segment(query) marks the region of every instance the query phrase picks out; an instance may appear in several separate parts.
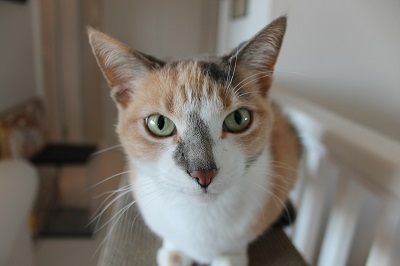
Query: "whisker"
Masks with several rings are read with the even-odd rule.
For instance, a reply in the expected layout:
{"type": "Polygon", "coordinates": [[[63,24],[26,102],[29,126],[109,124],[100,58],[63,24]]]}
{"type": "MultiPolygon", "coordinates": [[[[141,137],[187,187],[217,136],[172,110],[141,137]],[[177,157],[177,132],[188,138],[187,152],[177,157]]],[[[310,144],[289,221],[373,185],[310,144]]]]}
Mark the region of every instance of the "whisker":
{"type": "Polygon", "coordinates": [[[127,190],[131,188],[131,185],[127,185],[125,186],[118,188],[120,189],[108,191],[107,192],[103,192],[97,195],[92,197],[92,199],[97,199],[108,194],[111,194],[112,195],[117,193],[121,191],[127,190]]]}
{"type": "MultiPolygon", "coordinates": [[[[228,80],[230,79],[230,74],[232,59],[232,55],[229,60],[229,63],[228,74],[226,78],[225,83],[228,84],[228,80]]],[[[227,87],[229,87],[228,85],[227,87]]]]}
{"type": "Polygon", "coordinates": [[[299,76],[304,78],[308,78],[307,76],[299,72],[281,71],[261,71],[263,72],[258,72],[251,75],[247,77],[238,83],[233,89],[235,94],[242,88],[248,84],[258,79],[266,77],[271,76],[275,73],[282,73],[295,74],[299,76]],[[247,82],[241,86],[240,85],[247,80],[259,75],[263,75],[262,76],[255,78],[247,82]]]}
{"type": "Polygon", "coordinates": [[[263,174],[267,177],[268,176],[278,177],[287,184],[292,181],[293,181],[293,179],[279,174],[272,170],[273,169],[267,170],[257,169],[253,169],[252,171],[258,174],[263,174]]]}
{"type": "Polygon", "coordinates": [[[126,191],[125,191],[121,193],[117,196],[112,199],[102,210],[99,214],[98,214],[90,221],[88,225],[89,225],[99,218],[100,217],[101,217],[106,210],[115,202],[122,197],[131,192],[128,190],[126,191]]]}
{"type": "Polygon", "coordinates": [[[286,195],[289,193],[290,189],[291,188],[289,188],[282,186],[276,184],[272,182],[268,182],[268,185],[270,185],[270,187],[277,190],[282,193],[286,195]]]}
{"type": "MultiPolygon", "coordinates": [[[[97,254],[110,236],[121,218],[128,210],[131,207],[137,202],[136,200],[130,203],[114,214],[107,222],[100,226],[99,227],[100,219],[104,213],[110,206],[114,204],[122,197],[130,193],[133,188],[148,186],[145,190],[141,191],[147,193],[142,197],[147,197],[156,192],[161,191],[158,195],[150,200],[146,205],[147,205],[156,198],[161,195],[162,195],[163,191],[159,189],[159,186],[164,183],[168,183],[168,180],[160,180],[156,183],[150,182],[141,183],[138,187],[138,184],[133,185],[129,184],[114,191],[106,192],[100,194],[103,195],[111,194],[107,197],[106,201],[110,199],[114,195],[118,194],[105,206],[103,210],[92,219],[91,223],[97,219],[95,234],[106,226],[109,225],[106,236],[102,241],[99,246],[94,253],[93,257],[97,254]],[[152,188],[154,188],[150,191],[147,191],[152,188]]],[[[157,175],[152,176],[152,178],[166,174],[168,174],[169,169],[158,169],[161,173],[157,175]]],[[[116,176],[128,173],[133,171],[127,171],[112,176],[102,181],[96,185],[106,181],[116,176]]],[[[138,208],[139,212],[135,217],[133,222],[133,224],[141,212],[138,208]]],[[[104,202],[100,205],[103,206],[104,202]]]]}
{"type": "Polygon", "coordinates": [[[123,175],[125,174],[135,172],[131,170],[127,171],[125,171],[111,176],[89,187],[87,190],[93,189],[95,187],[103,183],[108,181],[109,180],[118,176],[123,175]]]}
{"type": "Polygon", "coordinates": [[[291,219],[290,214],[286,206],[279,197],[278,197],[271,191],[263,187],[257,183],[253,181],[250,182],[252,183],[258,187],[266,192],[274,198],[276,202],[280,204],[283,208],[284,209],[289,220],[289,224],[291,225],[292,223],[291,219]]]}
{"type": "MultiPolygon", "coordinates": [[[[251,75],[247,77],[242,80],[237,84],[236,85],[233,89],[233,91],[237,92],[236,91],[236,87],[237,89],[241,84],[247,80],[259,75],[271,74],[274,72],[270,71],[260,71],[262,72],[258,72],[251,75]]],[[[256,80],[255,78],[254,80],[256,80]]]]}
{"type": "MultiPolygon", "coordinates": [[[[153,198],[146,203],[143,207],[144,208],[150,204],[150,203],[163,194],[164,191],[160,190],[161,192],[153,198]]],[[[138,207],[138,212],[134,218],[132,222],[130,230],[132,231],[133,227],[134,224],[137,218],[141,213],[141,211],[138,207]]]]}
{"type": "MultiPolygon", "coordinates": [[[[112,222],[116,217],[116,221],[109,227],[108,232],[105,238],[101,243],[95,253],[96,254],[109,236],[110,236],[110,234],[114,229],[119,220],[127,210],[137,202],[136,200],[127,205],[123,208],[117,212],[105,223],[101,226],[99,228],[99,221],[101,220],[98,220],[95,228],[95,233],[96,233],[102,229],[108,224],[112,222]],[[116,216],[120,215],[119,216],[119,217],[116,216]]],[[[124,196],[131,191],[127,192],[121,193],[119,196],[114,199],[113,198],[113,203],[120,198],[124,196]]],[[[146,194],[146,196],[148,196],[158,191],[158,188],[155,186],[152,187],[156,187],[156,189],[146,194]]]]}
{"type": "MultiPolygon", "coordinates": [[[[102,241],[99,245],[99,246],[95,251],[92,257],[92,260],[100,250],[100,249],[104,244],[110,236],[114,229],[117,224],[117,223],[119,220],[126,212],[123,212],[117,219],[115,223],[110,227],[109,228],[109,229],[106,235],[102,241]]],[[[129,209],[128,207],[126,210],[129,209]]]]}
{"type": "Polygon", "coordinates": [[[94,157],[100,154],[108,151],[114,149],[121,147],[122,147],[122,144],[118,144],[120,145],[116,145],[103,149],[98,151],[91,154],[90,157],[94,157]]]}
{"type": "Polygon", "coordinates": [[[278,177],[280,181],[286,182],[284,183],[287,184],[288,184],[294,180],[292,179],[287,177],[279,174],[275,172],[272,169],[269,174],[275,177],[278,177]]]}
{"type": "MultiPolygon", "coordinates": [[[[112,191],[112,194],[111,192],[104,192],[107,193],[111,193],[111,194],[104,199],[99,205],[95,211],[90,219],[90,220],[94,219],[94,217],[100,210],[103,206],[110,198],[116,194],[121,192],[125,192],[132,189],[131,185],[127,185],[117,190],[112,191]]],[[[104,194],[103,192],[102,194],[104,194]]]]}
{"type": "MultiPolygon", "coordinates": [[[[282,178],[280,178],[279,181],[283,181],[285,185],[281,185],[277,184],[272,180],[266,180],[267,184],[274,188],[275,188],[279,191],[285,194],[289,194],[288,193],[291,189],[292,188],[288,186],[289,184],[289,180],[285,180],[282,178]]],[[[267,175],[278,176],[274,174],[269,172],[269,173],[265,174],[267,175]]]]}
{"type": "Polygon", "coordinates": [[[235,89],[234,93],[236,94],[239,91],[245,86],[257,80],[262,78],[271,76],[270,74],[266,74],[251,80],[246,82],[247,83],[242,84],[239,88],[235,89]]]}
{"type": "Polygon", "coordinates": [[[255,91],[243,93],[239,95],[238,94],[238,98],[242,97],[242,96],[254,93],[262,93],[262,91],[260,90],[256,90],[258,91],[255,91]]]}
{"type": "Polygon", "coordinates": [[[290,213],[286,206],[287,205],[283,203],[281,199],[272,193],[269,194],[275,198],[275,200],[276,200],[282,205],[284,210],[285,210],[287,217],[289,221],[289,226],[293,225],[292,224],[292,221],[290,213]]]}
{"type": "MultiPolygon", "coordinates": [[[[121,194],[117,196],[112,199],[96,217],[92,218],[92,219],[89,224],[93,222],[97,219],[99,221],[103,213],[114,203],[119,199],[125,195],[126,195],[128,191],[130,193],[132,190],[134,186],[130,184],[116,190],[116,193],[113,193],[106,198],[99,206],[94,214],[95,215],[99,212],[102,206],[114,195],[118,193],[120,193],[121,194]]],[[[143,192],[145,192],[149,189],[153,187],[157,186],[161,183],[156,184],[150,183],[152,182],[146,182],[148,183],[141,184],[140,188],[141,187],[151,185],[153,186],[151,186],[146,188],[143,192]]],[[[139,186],[135,186],[136,188],[139,186]]]]}
{"type": "Polygon", "coordinates": [[[282,162],[276,161],[270,161],[271,165],[283,168],[283,169],[290,170],[294,172],[295,172],[299,171],[297,169],[293,167],[288,164],[282,162]]]}
{"type": "Polygon", "coordinates": [[[263,208],[260,202],[254,197],[252,197],[255,201],[259,208],[264,220],[266,219],[265,213],[263,208]]]}
{"type": "Polygon", "coordinates": [[[125,211],[136,203],[136,201],[132,201],[132,202],[128,204],[120,210],[114,214],[111,218],[100,227],[95,230],[95,234],[96,233],[106,226],[117,216],[121,213],[122,213],[122,216],[125,211]]]}
{"type": "MultiPolygon", "coordinates": [[[[231,85],[235,74],[237,62],[238,54],[240,50],[238,47],[237,50],[234,56],[235,58],[235,62],[234,67],[230,81],[227,87],[229,88],[231,85]]],[[[231,57],[230,62],[232,59],[231,57]]]]}

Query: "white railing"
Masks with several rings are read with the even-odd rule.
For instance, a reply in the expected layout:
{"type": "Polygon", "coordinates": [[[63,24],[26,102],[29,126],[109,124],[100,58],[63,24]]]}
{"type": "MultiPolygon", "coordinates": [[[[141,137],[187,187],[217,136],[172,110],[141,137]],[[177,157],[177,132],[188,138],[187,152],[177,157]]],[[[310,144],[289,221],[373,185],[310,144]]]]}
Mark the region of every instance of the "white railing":
{"type": "Polygon", "coordinates": [[[309,264],[322,266],[361,265],[377,266],[400,265],[400,143],[381,135],[305,101],[286,92],[275,90],[272,96],[278,102],[284,106],[288,114],[300,130],[305,148],[305,155],[300,167],[299,178],[291,197],[298,210],[298,216],[291,232],[292,241],[309,264]]]}

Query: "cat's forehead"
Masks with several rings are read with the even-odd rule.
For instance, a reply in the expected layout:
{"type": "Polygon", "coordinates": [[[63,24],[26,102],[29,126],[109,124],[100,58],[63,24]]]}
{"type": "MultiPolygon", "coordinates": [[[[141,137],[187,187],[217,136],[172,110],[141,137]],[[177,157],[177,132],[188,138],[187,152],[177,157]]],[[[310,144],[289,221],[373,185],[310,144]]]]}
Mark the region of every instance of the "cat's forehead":
{"type": "Polygon", "coordinates": [[[228,68],[225,59],[219,57],[203,56],[198,58],[172,62],[165,65],[165,68],[174,71],[174,70],[188,78],[193,75],[196,77],[199,75],[204,77],[205,79],[209,79],[214,82],[216,82],[223,86],[228,86],[231,81],[231,76],[233,76],[233,64],[231,69],[228,68]]]}
{"type": "Polygon", "coordinates": [[[181,61],[177,61],[166,64],[162,70],[166,71],[168,73],[175,73],[179,78],[177,81],[185,83],[190,82],[206,82],[209,84],[213,83],[218,83],[222,86],[227,86],[228,82],[229,74],[222,61],[217,59],[212,59],[209,58],[205,59],[190,59],[181,61]]]}
{"type": "Polygon", "coordinates": [[[188,112],[195,112],[205,114],[201,117],[217,116],[222,117],[235,110],[241,108],[245,108],[254,110],[259,109],[264,109],[264,98],[258,94],[255,79],[248,79],[246,73],[235,61],[227,59],[225,63],[221,57],[220,60],[203,60],[205,59],[179,61],[166,64],[160,68],[150,72],[141,80],[140,85],[135,91],[133,95],[133,100],[125,113],[133,115],[136,120],[155,113],[159,113],[165,115],[171,115],[180,120],[185,119],[188,112]]]}
{"type": "Polygon", "coordinates": [[[223,65],[215,61],[188,60],[184,61],[174,62],[168,64],[148,77],[149,81],[144,84],[151,86],[150,90],[154,91],[158,98],[164,99],[164,105],[171,113],[178,109],[186,109],[190,106],[200,108],[204,108],[208,105],[216,105],[215,108],[228,108],[232,103],[233,91],[228,88],[231,80],[223,65]]]}

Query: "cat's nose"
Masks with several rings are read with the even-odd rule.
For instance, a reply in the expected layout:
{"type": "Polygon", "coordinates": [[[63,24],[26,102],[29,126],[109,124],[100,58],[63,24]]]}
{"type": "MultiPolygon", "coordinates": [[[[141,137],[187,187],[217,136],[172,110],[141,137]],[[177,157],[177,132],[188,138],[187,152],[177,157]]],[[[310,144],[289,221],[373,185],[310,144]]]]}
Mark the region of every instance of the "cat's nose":
{"type": "Polygon", "coordinates": [[[194,178],[196,178],[198,183],[202,188],[206,188],[211,182],[213,177],[217,174],[218,170],[216,169],[210,169],[212,170],[198,171],[194,171],[190,172],[190,175],[194,178]]]}

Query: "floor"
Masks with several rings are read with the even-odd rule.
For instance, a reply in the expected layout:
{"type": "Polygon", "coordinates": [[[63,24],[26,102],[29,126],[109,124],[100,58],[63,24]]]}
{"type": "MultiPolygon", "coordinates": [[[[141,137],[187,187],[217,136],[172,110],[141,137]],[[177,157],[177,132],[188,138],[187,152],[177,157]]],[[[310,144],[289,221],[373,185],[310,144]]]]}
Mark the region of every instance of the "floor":
{"type": "Polygon", "coordinates": [[[96,235],[93,239],[46,239],[38,240],[36,244],[37,265],[42,266],[86,266],[97,265],[97,262],[99,253],[97,250],[100,245],[103,238],[103,233],[96,235]]]}
{"type": "MultiPolygon", "coordinates": [[[[97,265],[97,261],[99,256],[99,251],[106,232],[106,228],[104,228],[90,238],[39,238],[35,244],[36,257],[38,266],[86,266],[97,265]]],[[[92,185],[100,182],[111,176],[124,171],[125,160],[123,154],[119,151],[115,149],[100,154],[91,160],[89,169],[90,181],[92,185]]],[[[94,196],[113,190],[118,186],[120,176],[119,175],[90,189],[91,197],[91,204],[97,208],[107,195],[98,198],[94,196]]],[[[77,187],[65,185],[65,187],[72,187],[73,191],[63,191],[65,195],[72,194],[80,194],[76,191],[77,187]]],[[[107,218],[107,213],[104,214],[107,218]]],[[[69,179],[73,180],[74,178],[69,179]]]]}

